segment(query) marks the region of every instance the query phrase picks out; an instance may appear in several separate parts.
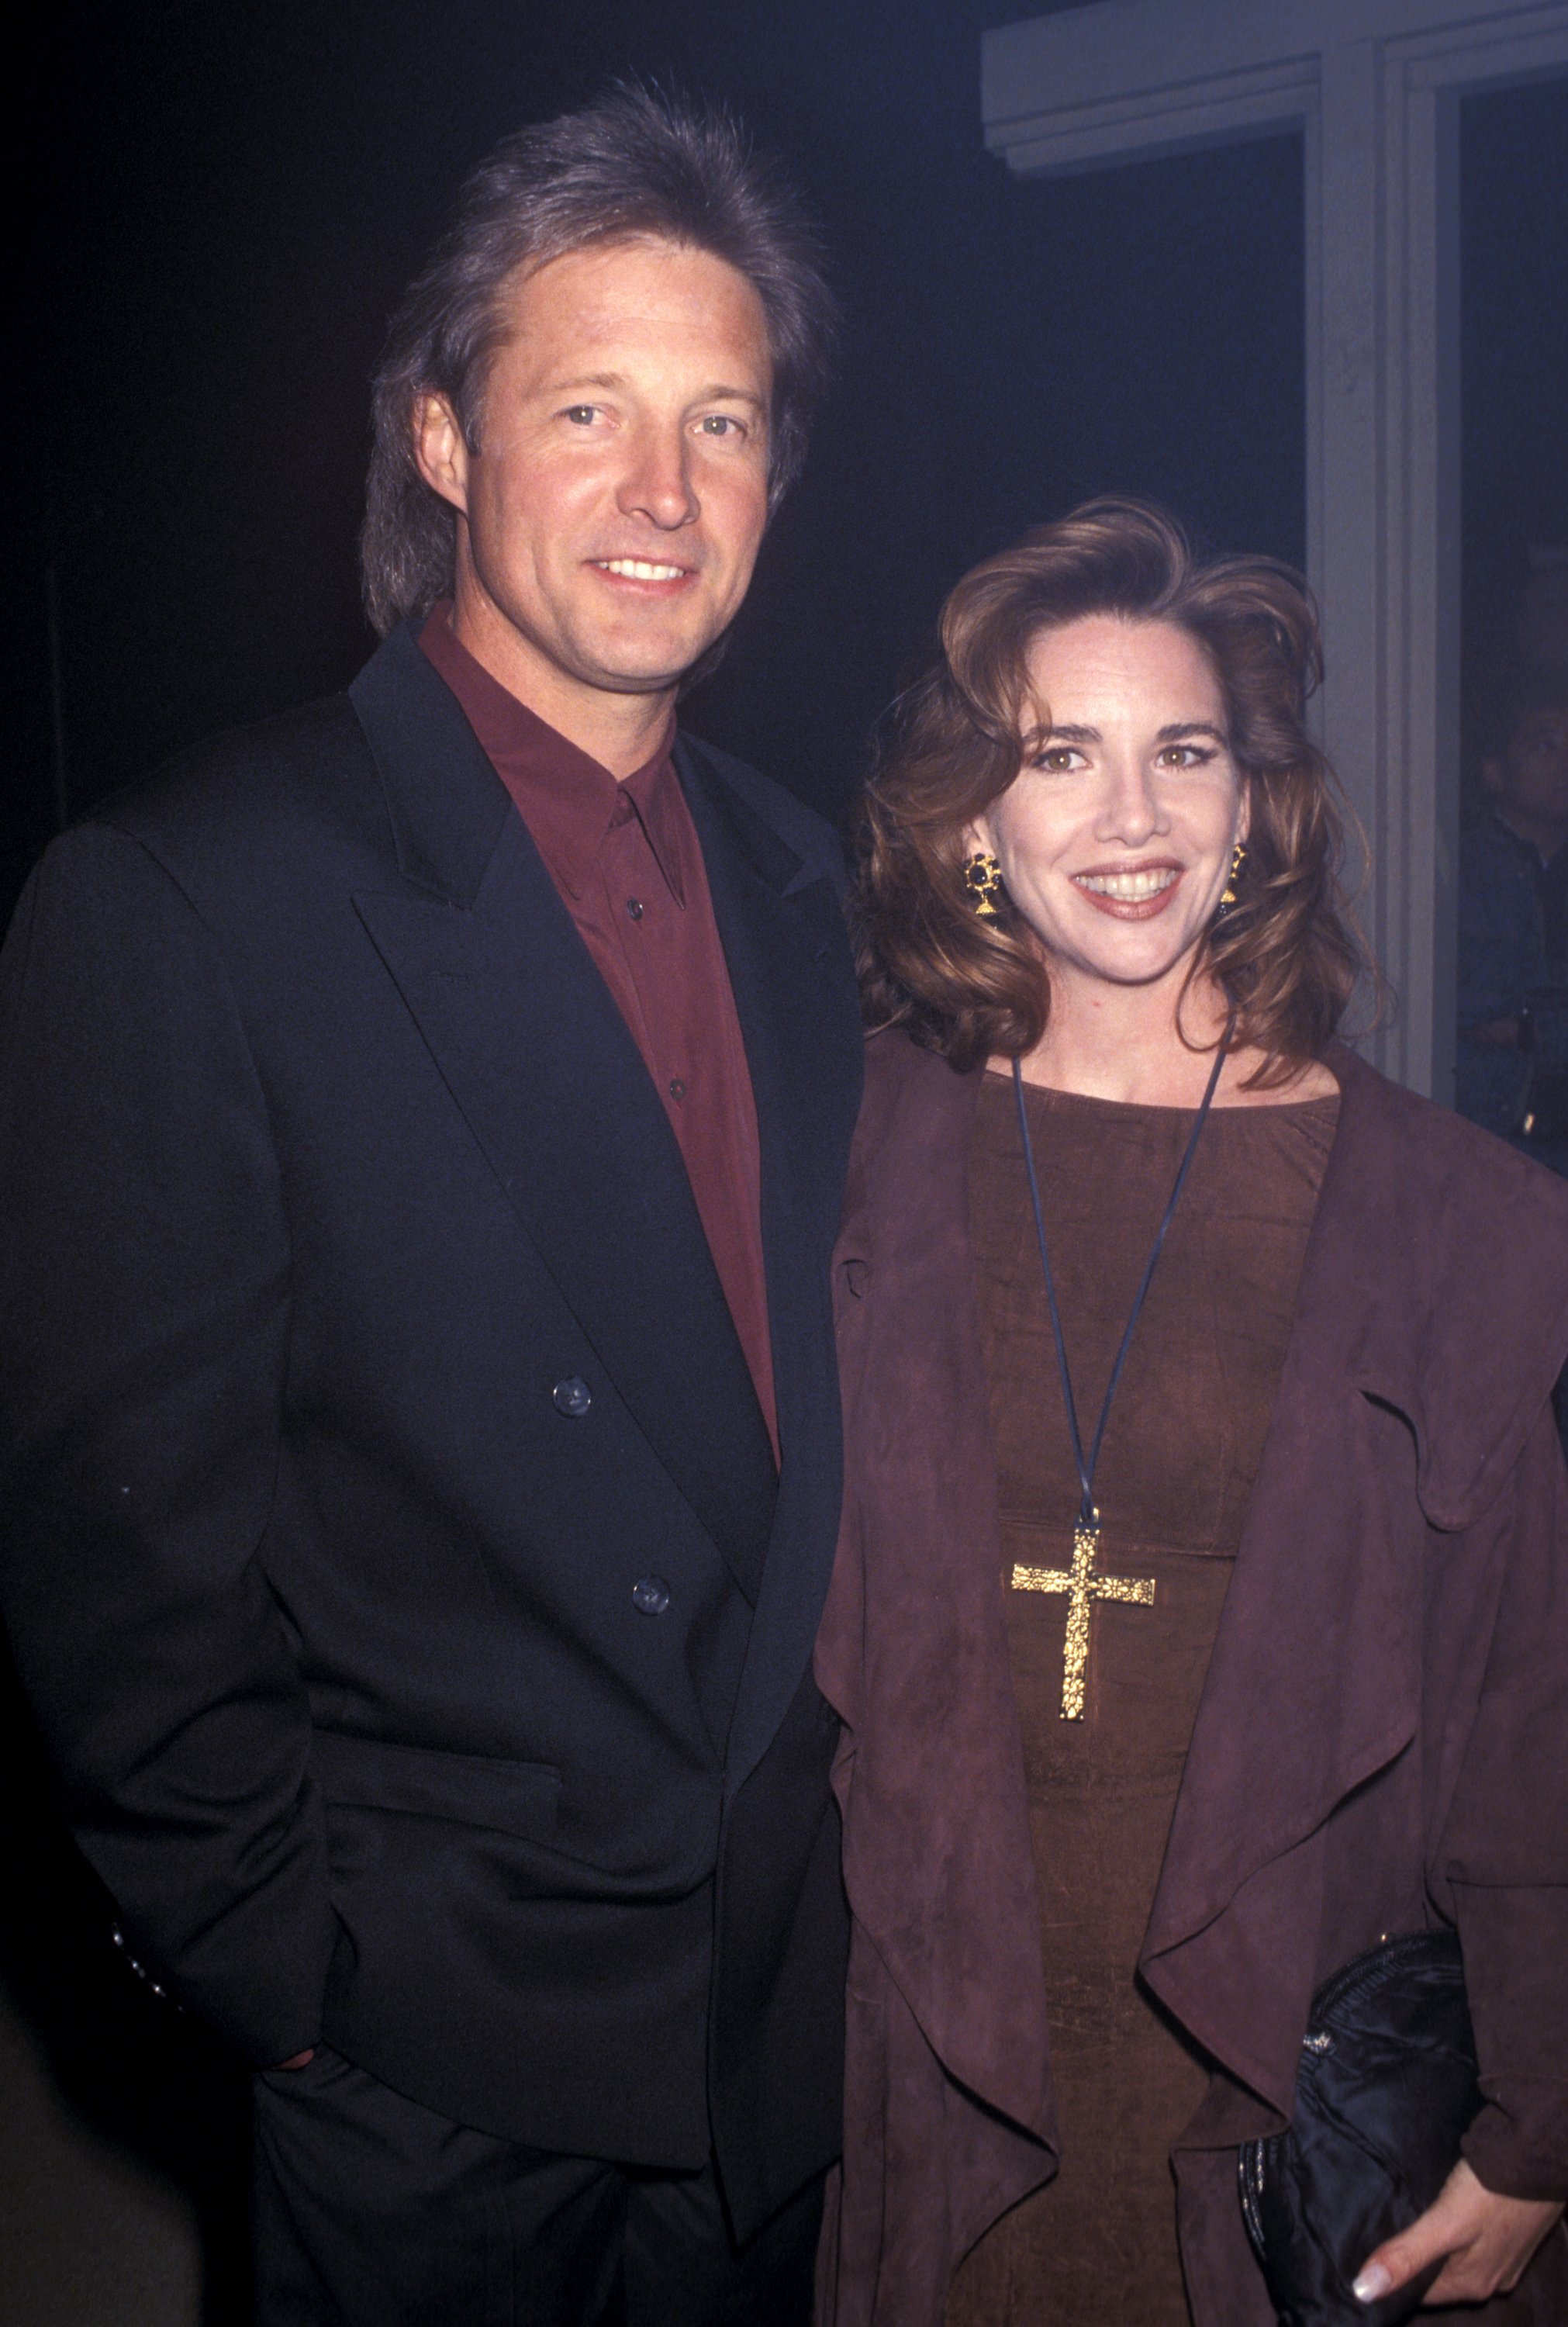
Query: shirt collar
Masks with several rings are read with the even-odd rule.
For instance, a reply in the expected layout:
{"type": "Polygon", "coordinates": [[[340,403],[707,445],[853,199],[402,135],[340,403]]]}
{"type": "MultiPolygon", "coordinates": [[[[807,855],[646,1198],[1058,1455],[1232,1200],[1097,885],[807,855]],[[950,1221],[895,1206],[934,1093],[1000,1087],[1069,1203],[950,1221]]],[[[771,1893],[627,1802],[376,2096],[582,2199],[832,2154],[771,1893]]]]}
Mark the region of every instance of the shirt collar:
{"type": "Polygon", "coordinates": [[[1492,820],[1519,852],[1527,857],[1535,867],[1547,873],[1559,873],[1568,866],[1568,841],[1562,843],[1549,855],[1543,855],[1539,846],[1517,831],[1499,808],[1493,804],[1489,810],[1492,820]]]}
{"type": "Polygon", "coordinates": [[[514,696],[458,641],[450,625],[451,602],[443,600],[433,608],[419,634],[420,649],[452,691],[554,876],[574,899],[581,898],[611,827],[635,816],[640,823],[663,877],[677,904],[685,904],[681,852],[683,801],[671,759],[671,738],[667,735],[649,762],[621,781],[514,696]]]}

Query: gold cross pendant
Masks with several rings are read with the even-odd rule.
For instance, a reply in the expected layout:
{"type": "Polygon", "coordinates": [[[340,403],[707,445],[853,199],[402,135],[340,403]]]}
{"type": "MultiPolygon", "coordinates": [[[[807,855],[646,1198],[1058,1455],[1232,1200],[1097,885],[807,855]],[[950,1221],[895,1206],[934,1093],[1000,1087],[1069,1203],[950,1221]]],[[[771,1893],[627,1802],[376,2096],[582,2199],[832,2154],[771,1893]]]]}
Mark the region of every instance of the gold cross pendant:
{"type": "Polygon", "coordinates": [[[1072,1565],[1069,1572],[1014,1565],[1011,1581],[1013,1589],[1068,1595],[1061,1708],[1063,1719],[1079,1719],[1084,1717],[1091,1603],[1097,1599],[1150,1605],[1155,1598],[1155,1579],[1106,1575],[1096,1571],[1095,1561],[1100,1530],[1097,1510],[1093,1524],[1078,1524],[1075,1529],[1072,1565]]]}

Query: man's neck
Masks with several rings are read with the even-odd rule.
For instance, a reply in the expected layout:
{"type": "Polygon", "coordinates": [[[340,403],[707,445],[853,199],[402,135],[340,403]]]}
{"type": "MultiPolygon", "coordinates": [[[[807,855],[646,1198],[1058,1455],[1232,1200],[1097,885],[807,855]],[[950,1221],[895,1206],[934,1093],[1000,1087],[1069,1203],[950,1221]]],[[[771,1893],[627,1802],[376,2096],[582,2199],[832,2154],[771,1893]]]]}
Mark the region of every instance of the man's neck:
{"type": "Polygon", "coordinates": [[[1494,801],[1494,814],[1517,837],[1535,848],[1544,862],[1549,862],[1568,841],[1568,823],[1534,816],[1526,809],[1521,810],[1510,803],[1494,801]]]}
{"type": "Polygon", "coordinates": [[[471,599],[459,588],[451,617],[452,633],[474,660],[533,713],[621,781],[656,757],[671,730],[676,691],[673,687],[648,693],[609,691],[573,679],[541,655],[484,600],[471,599]]]}

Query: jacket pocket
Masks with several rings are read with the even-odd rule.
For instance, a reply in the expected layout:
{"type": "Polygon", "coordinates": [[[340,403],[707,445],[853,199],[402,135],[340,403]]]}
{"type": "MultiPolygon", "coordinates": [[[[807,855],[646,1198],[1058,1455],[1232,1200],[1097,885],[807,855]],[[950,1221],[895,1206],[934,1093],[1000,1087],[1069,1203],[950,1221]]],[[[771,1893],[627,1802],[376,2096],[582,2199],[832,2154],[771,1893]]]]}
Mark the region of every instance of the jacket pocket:
{"type": "Polygon", "coordinates": [[[554,1765],[475,1756],[319,1730],[313,1735],[311,1769],[329,1804],[368,1808],[453,1821],[534,1840],[546,1839],[555,1830],[562,1776],[554,1765]]]}

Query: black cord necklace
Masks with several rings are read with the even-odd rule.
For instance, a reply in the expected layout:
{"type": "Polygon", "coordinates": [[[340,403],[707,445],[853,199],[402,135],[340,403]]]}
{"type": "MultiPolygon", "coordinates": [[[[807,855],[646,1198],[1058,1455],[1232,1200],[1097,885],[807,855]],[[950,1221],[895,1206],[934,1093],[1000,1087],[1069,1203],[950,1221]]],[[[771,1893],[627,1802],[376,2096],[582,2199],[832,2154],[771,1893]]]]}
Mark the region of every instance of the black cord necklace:
{"type": "Polygon", "coordinates": [[[1013,1588],[1067,1593],[1069,1601],[1061,1710],[1064,1719],[1083,1717],[1091,1604],[1096,1598],[1153,1604],[1155,1588],[1153,1579],[1108,1576],[1095,1568],[1101,1518],[1093,1498],[1093,1482],[1112,1406],[1139,1317],[1215,1097],[1236,1021],[1232,1009],[1215,1055],[1214,1063],[1117,1350],[1091,1444],[1086,1455],[1071,1379],[1046,1235],[1020,1060],[1014,1058],[1013,1070],[1018,1120],[1071,1443],[1081,1491],[1070,1572],[1015,1565],[1012,1579],[1013,1588]]]}

